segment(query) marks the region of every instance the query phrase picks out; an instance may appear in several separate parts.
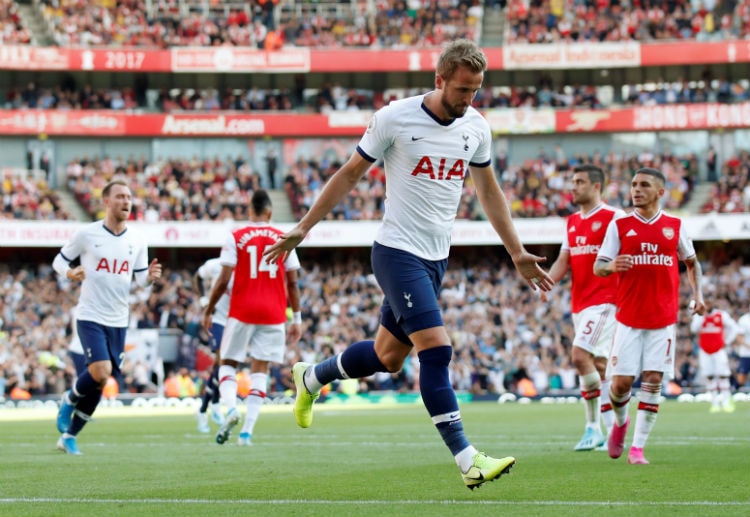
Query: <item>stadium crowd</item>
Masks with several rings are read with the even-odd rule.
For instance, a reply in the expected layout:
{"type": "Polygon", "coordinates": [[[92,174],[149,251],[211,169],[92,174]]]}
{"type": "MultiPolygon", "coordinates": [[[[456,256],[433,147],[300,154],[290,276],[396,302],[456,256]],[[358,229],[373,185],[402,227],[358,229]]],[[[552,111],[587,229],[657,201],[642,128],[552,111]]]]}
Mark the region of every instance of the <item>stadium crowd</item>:
{"type": "MultiPolygon", "coordinates": [[[[132,218],[151,222],[170,220],[205,220],[244,219],[243,210],[253,190],[261,186],[268,187],[270,181],[263,170],[263,175],[243,159],[172,159],[158,160],[84,157],[71,161],[66,167],[67,186],[94,220],[101,212],[101,187],[116,173],[127,177],[136,196],[132,218]]],[[[573,206],[568,182],[574,166],[583,163],[593,163],[604,167],[611,175],[604,199],[614,206],[627,206],[630,172],[637,164],[653,166],[663,171],[668,179],[665,207],[676,210],[689,199],[698,174],[698,157],[694,154],[679,156],[668,153],[655,154],[647,152],[619,156],[615,153],[567,156],[558,145],[552,152],[541,151],[537,157],[513,164],[503,155],[496,157],[496,169],[514,215],[520,217],[566,216],[577,209],[573,206]]],[[[324,155],[316,157],[300,157],[281,171],[295,218],[300,218],[319,193],[327,179],[345,159],[345,155],[332,157],[324,155]]],[[[332,211],[328,218],[334,220],[373,220],[381,218],[384,203],[385,181],[382,168],[376,164],[343,202],[332,211]]],[[[484,218],[469,177],[457,215],[460,219],[479,220],[484,218]]]]}
{"type": "MultiPolygon", "coordinates": [[[[629,173],[638,166],[652,166],[663,171],[668,180],[664,206],[669,209],[679,208],[688,200],[697,179],[699,163],[696,154],[678,156],[668,153],[657,154],[648,152],[619,155],[614,153],[568,156],[559,145],[552,150],[542,150],[536,157],[517,163],[509,163],[505,155],[496,156],[495,165],[501,185],[510,203],[511,212],[517,217],[566,216],[575,211],[569,187],[569,179],[576,164],[591,163],[601,166],[611,174],[604,197],[605,201],[615,206],[626,207],[629,199],[629,173]]],[[[296,217],[300,218],[311,205],[328,177],[336,170],[335,163],[299,160],[290,166],[285,185],[296,217]]],[[[332,218],[347,220],[380,219],[383,210],[385,181],[382,170],[377,164],[343,202],[332,211],[332,218]]],[[[458,216],[463,219],[480,220],[484,217],[476,198],[471,179],[466,182],[458,216]]]]}
{"type": "MultiPolygon", "coordinates": [[[[265,171],[255,171],[245,159],[173,159],[149,161],[145,158],[93,158],[83,157],[66,164],[66,186],[93,220],[101,216],[101,188],[115,173],[127,176],[136,195],[132,218],[149,222],[180,220],[243,220],[245,207],[253,190],[269,185],[265,171]]],[[[648,164],[661,169],[669,180],[663,206],[669,210],[680,209],[689,199],[698,178],[699,157],[692,153],[680,156],[667,153],[602,154],[568,156],[558,147],[518,163],[508,163],[507,156],[499,154],[494,164],[515,217],[566,216],[577,209],[572,203],[568,182],[573,166],[583,163],[597,163],[612,175],[603,197],[610,205],[628,208],[629,171],[637,164],[648,164]]],[[[57,220],[71,219],[71,215],[62,205],[59,194],[38,171],[30,172],[0,168],[2,176],[2,209],[0,219],[57,220]]],[[[712,148],[705,156],[708,180],[713,183],[713,192],[700,209],[701,213],[740,213],[750,211],[750,152],[743,149],[723,163],[716,163],[715,152],[712,148]]],[[[309,156],[282,167],[283,189],[287,192],[295,217],[300,218],[311,204],[328,178],[346,157],[309,156]]],[[[385,183],[382,169],[377,163],[342,203],[333,210],[329,220],[376,220],[382,217],[385,183]]],[[[484,218],[469,177],[464,188],[464,195],[457,215],[459,219],[480,220],[484,218]]]]}
{"type": "MultiPolygon", "coordinates": [[[[245,219],[244,210],[253,191],[261,187],[269,188],[271,181],[266,171],[257,171],[242,157],[222,159],[177,158],[167,159],[104,157],[78,157],[64,166],[67,187],[93,221],[101,216],[101,188],[115,174],[126,176],[134,193],[133,219],[149,222],[165,221],[245,219]]],[[[499,180],[510,203],[510,209],[515,217],[567,216],[576,210],[571,197],[569,181],[574,165],[593,162],[609,171],[610,177],[604,196],[605,202],[621,207],[628,207],[629,173],[637,166],[653,166],[663,171],[668,180],[664,206],[671,210],[680,208],[689,199],[698,178],[699,158],[694,153],[678,156],[668,152],[660,153],[643,152],[619,155],[615,153],[567,156],[560,145],[551,150],[541,150],[536,157],[512,164],[503,153],[496,156],[495,165],[499,180]]],[[[61,206],[58,193],[37,173],[22,174],[8,169],[3,179],[3,218],[28,219],[67,219],[71,216],[61,206]]],[[[346,158],[344,149],[335,147],[336,156],[327,153],[298,157],[294,162],[282,166],[279,171],[295,217],[299,219],[319,193],[327,179],[346,158]]],[[[750,204],[750,188],[747,183],[750,160],[745,150],[723,164],[715,187],[717,192],[702,211],[726,212],[747,211],[750,204]]],[[[328,215],[329,220],[376,220],[382,218],[385,190],[385,178],[381,166],[376,163],[349,196],[328,215]]],[[[457,218],[481,221],[484,217],[470,178],[466,182],[457,218]]]]}
{"type": "Polygon", "coordinates": [[[728,39],[744,39],[750,32],[750,3],[746,0],[724,2],[720,1],[692,2],[681,0],[666,2],[648,0],[635,2],[625,2],[605,0],[598,1],[550,0],[531,2],[524,0],[509,0],[506,13],[508,27],[506,40],[510,43],[546,43],[582,41],[599,42],[673,40],[691,40],[704,41],[728,39]]]}
{"type": "MultiPolygon", "coordinates": [[[[722,164],[717,176],[718,180],[714,185],[712,195],[702,208],[702,212],[729,213],[738,213],[750,211],[750,152],[744,150],[722,164]]],[[[713,171],[716,175],[717,163],[712,163],[713,171]]]]}
{"type": "Polygon", "coordinates": [[[13,44],[29,44],[31,41],[31,33],[25,26],[18,11],[18,5],[12,0],[0,0],[0,44],[8,45],[13,44]]]}
{"type": "MultiPolygon", "coordinates": [[[[89,85],[79,87],[72,78],[66,78],[53,87],[41,87],[35,83],[12,87],[0,94],[0,105],[6,109],[113,110],[129,110],[156,111],[168,113],[191,111],[231,111],[235,112],[284,111],[326,113],[346,111],[376,110],[394,100],[426,92],[427,88],[393,88],[383,91],[358,88],[345,88],[338,84],[327,84],[319,89],[295,89],[227,88],[185,89],[175,88],[150,91],[142,88],[129,87],[117,88],[94,88],[89,85]]],[[[496,108],[580,108],[599,109],[615,106],[647,106],[683,103],[736,103],[750,100],[750,82],[746,79],[731,81],[726,78],[713,78],[707,69],[704,79],[697,81],[662,81],[640,84],[628,84],[619,89],[589,85],[557,85],[544,75],[536,86],[487,86],[478,92],[474,105],[480,110],[496,108]]]]}
{"type": "MultiPolygon", "coordinates": [[[[536,394],[556,394],[576,389],[577,377],[570,363],[572,330],[567,279],[554,289],[546,302],[522,282],[500,250],[464,248],[453,254],[440,298],[455,350],[451,373],[455,388],[480,395],[508,392],[530,394],[530,386],[536,394]]],[[[61,394],[75,374],[67,352],[70,339],[71,310],[77,298],[78,287],[58,278],[47,263],[12,270],[6,265],[0,267],[0,391],[9,399],[23,393],[40,396],[61,394]]],[[[340,252],[334,261],[300,251],[303,268],[300,283],[302,295],[303,336],[298,345],[288,347],[285,363],[273,365],[269,392],[283,392],[292,388],[290,366],[298,360],[318,361],[356,341],[373,337],[379,321],[379,300],[382,295],[371,274],[366,251],[340,252]]],[[[207,354],[207,337],[200,327],[201,308],[198,295],[191,290],[191,269],[166,269],[162,279],[150,288],[133,291],[130,328],[176,328],[183,334],[178,361],[166,365],[168,378],[187,374],[186,389],[199,389],[206,373],[197,369],[201,363],[196,357],[207,354]]],[[[704,258],[706,295],[738,317],[750,311],[750,271],[721,248],[704,258]]],[[[703,385],[697,367],[697,347],[689,333],[689,317],[685,307],[690,291],[683,277],[675,383],[690,389],[703,385]]],[[[410,360],[399,374],[380,374],[360,381],[359,391],[385,390],[410,391],[418,389],[418,362],[410,360]]],[[[154,391],[153,376],[144,380],[143,365],[125,360],[119,392],[154,391]]]]}
{"type": "Polygon", "coordinates": [[[0,175],[2,179],[2,209],[0,213],[0,219],[53,220],[62,220],[69,219],[70,215],[63,207],[58,193],[49,186],[45,172],[40,170],[30,172],[24,169],[6,168],[0,168],[0,175]]]}
{"type": "MultiPolygon", "coordinates": [[[[80,0],[42,0],[40,10],[58,46],[130,46],[165,48],[177,46],[250,46],[265,49],[276,49],[285,45],[323,48],[336,47],[408,48],[436,46],[455,37],[479,38],[486,6],[480,0],[444,0],[436,3],[405,0],[377,0],[370,9],[363,3],[282,2],[267,0],[244,2],[205,3],[186,0],[164,0],[153,2],[130,0],[92,5],[80,0]]],[[[750,33],[750,5],[749,0],[692,2],[681,0],[667,2],[645,1],[641,2],[558,0],[531,2],[527,0],[499,0],[486,3],[495,8],[504,7],[504,36],[507,43],[531,43],[625,41],[742,39],[750,33]]],[[[0,17],[12,29],[5,29],[15,43],[28,43],[24,30],[13,16],[15,3],[3,0],[5,15],[0,17]]]]}
{"type": "Polygon", "coordinates": [[[392,47],[438,45],[447,39],[458,37],[476,39],[484,7],[476,0],[459,0],[413,5],[402,0],[386,0],[378,3],[375,10],[367,11],[365,6],[357,4],[333,3],[334,13],[322,6],[319,10],[316,2],[304,2],[298,7],[290,1],[277,8],[278,1],[264,0],[220,4],[179,1],[144,2],[140,0],[121,0],[115,3],[90,6],[88,2],[67,0],[43,0],[42,12],[56,43],[61,46],[128,46],[166,48],[178,46],[247,46],[271,50],[277,49],[284,45],[315,47],[347,46],[388,48],[392,47]]]}

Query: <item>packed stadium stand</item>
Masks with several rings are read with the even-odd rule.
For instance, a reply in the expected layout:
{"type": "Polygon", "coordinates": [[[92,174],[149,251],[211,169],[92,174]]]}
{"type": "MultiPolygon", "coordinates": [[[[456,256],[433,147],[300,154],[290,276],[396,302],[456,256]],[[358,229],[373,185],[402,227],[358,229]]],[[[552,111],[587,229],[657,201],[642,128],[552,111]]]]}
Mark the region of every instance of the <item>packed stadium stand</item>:
{"type": "MultiPolygon", "coordinates": [[[[3,207],[0,223],[0,396],[57,397],[75,374],[66,353],[70,337],[70,314],[78,288],[56,278],[49,265],[58,248],[79,224],[101,216],[101,187],[114,176],[126,177],[135,196],[132,222],[147,230],[152,254],[166,264],[165,278],[148,291],[133,291],[131,331],[158,331],[164,371],[138,356],[126,360],[120,393],[159,392],[164,377],[185,368],[199,387],[205,376],[206,336],[200,329],[200,306],[189,281],[201,261],[216,256],[226,230],[244,220],[248,199],[257,188],[271,189],[275,222],[289,225],[304,215],[325,182],[354,149],[373,111],[393,100],[429,91],[434,85],[434,61],[443,42],[459,37],[473,38],[483,46],[491,64],[475,103],[493,128],[494,167],[527,246],[555,260],[565,217],[574,211],[569,183],[574,165],[595,162],[611,176],[604,197],[612,205],[629,209],[629,176],[639,165],[660,168],[668,179],[663,207],[686,218],[704,267],[708,295],[724,301],[736,318],[750,311],[750,259],[746,244],[750,234],[750,0],[699,2],[525,0],[376,0],[329,2],[181,0],[36,0],[19,2],[0,0],[0,128],[3,207]]],[[[459,227],[441,301],[456,350],[451,377],[456,388],[484,398],[516,391],[519,379],[529,377],[539,394],[577,393],[577,379],[569,358],[572,331],[566,280],[544,302],[520,282],[501,246],[486,237],[488,225],[468,177],[458,212],[459,227]]],[[[286,364],[274,365],[272,393],[292,389],[290,366],[295,360],[318,360],[374,333],[381,294],[370,273],[367,241],[384,210],[385,178],[378,162],[322,225],[309,247],[301,248],[304,335],[298,346],[289,348],[286,364]]],[[[695,344],[687,330],[685,308],[680,312],[676,385],[685,390],[702,389],[695,344]]],[[[415,390],[419,363],[408,360],[403,373],[362,379],[359,390],[415,390]]]]}

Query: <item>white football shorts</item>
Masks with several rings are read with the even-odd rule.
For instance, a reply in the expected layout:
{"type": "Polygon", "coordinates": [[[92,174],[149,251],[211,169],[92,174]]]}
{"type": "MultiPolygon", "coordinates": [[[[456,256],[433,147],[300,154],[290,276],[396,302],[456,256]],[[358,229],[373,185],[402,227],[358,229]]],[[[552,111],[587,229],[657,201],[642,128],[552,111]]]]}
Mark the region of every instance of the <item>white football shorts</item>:
{"type": "Polygon", "coordinates": [[[225,327],[220,349],[220,359],[227,359],[245,363],[248,353],[252,359],[279,363],[283,362],[286,345],[286,331],[285,324],[267,325],[246,324],[230,316],[225,327]]]}
{"type": "Polygon", "coordinates": [[[615,326],[615,304],[600,304],[585,308],[581,312],[572,314],[575,331],[573,345],[587,351],[596,357],[609,357],[615,326]]]}
{"type": "Polygon", "coordinates": [[[722,349],[710,355],[701,349],[699,351],[699,374],[704,377],[729,377],[731,374],[728,355],[726,349],[722,349]]]}
{"type": "Polygon", "coordinates": [[[637,377],[642,371],[658,371],[663,372],[665,381],[673,378],[674,374],[676,325],[673,324],[659,329],[638,329],[616,322],[613,343],[611,353],[607,366],[607,379],[614,375],[637,377]]]}

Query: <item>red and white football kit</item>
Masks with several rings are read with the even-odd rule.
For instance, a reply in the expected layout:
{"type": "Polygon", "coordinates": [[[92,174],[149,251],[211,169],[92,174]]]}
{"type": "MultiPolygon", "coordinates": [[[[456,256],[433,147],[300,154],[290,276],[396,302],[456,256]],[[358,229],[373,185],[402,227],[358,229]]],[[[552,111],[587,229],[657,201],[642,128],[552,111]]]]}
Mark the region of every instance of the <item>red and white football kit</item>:
{"type": "Polygon", "coordinates": [[[615,274],[605,278],[594,275],[593,267],[609,224],[618,213],[622,215],[622,211],[605,204],[600,204],[586,214],[579,211],[568,218],[566,235],[561,247],[561,253],[568,252],[571,275],[571,305],[576,333],[573,344],[599,357],[608,357],[614,328],[614,313],[618,279],[615,274]]]}
{"type": "Polygon", "coordinates": [[[224,244],[219,259],[222,266],[234,266],[234,281],[230,297],[229,317],[222,340],[220,356],[224,359],[231,359],[241,362],[245,361],[248,342],[250,356],[257,359],[278,362],[283,362],[287,300],[286,271],[300,269],[300,263],[294,250],[288,253],[283,263],[268,263],[263,256],[265,248],[275,243],[283,232],[265,223],[253,223],[233,231],[224,244]]]}
{"type": "Polygon", "coordinates": [[[637,376],[642,371],[660,371],[672,377],[674,369],[674,353],[675,325],[678,316],[679,274],[678,261],[694,257],[695,253],[692,242],[685,233],[680,219],[660,211],[650,219],[645,219],[636,210],[627,215],[613,220],[608,229],[597,260],[611,261],[619,255],[631,255],[634,264],[630,270],[618,273],[619,279],[616,316],[617,322],[612,352],[608,368],[608,374],[637,376]]]}
{"type": "Polygon", "coordinates": [[[699,354],[699,368],[702,375],[708,377],[729,377],[731,373],[728,353],[726,347],[727,343],[732,343],[741,330],[739,326],[726,311],[715,309],[709,313],[702,316],[695,314],[691,322],[691,331],[698,334],[699,354]]]}

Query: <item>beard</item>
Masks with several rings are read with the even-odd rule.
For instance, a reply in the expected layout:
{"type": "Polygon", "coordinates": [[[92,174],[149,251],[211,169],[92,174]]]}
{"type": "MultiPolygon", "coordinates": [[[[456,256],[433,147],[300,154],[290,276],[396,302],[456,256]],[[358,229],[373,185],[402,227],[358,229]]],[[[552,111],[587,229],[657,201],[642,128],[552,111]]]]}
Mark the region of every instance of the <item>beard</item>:
{"type": "Polygon", "coordinates": [[[447,115],[451,118],[459,118],[463,117],[468,109],[468,106],[462,109],[450,104],[445,101],[445,99],[441,99],[441,104],[447,115]]]}

